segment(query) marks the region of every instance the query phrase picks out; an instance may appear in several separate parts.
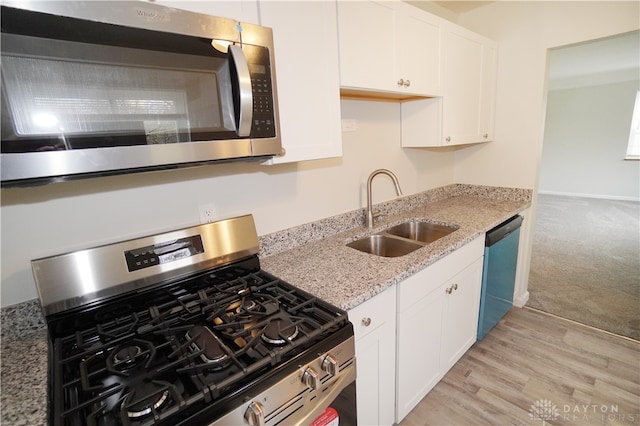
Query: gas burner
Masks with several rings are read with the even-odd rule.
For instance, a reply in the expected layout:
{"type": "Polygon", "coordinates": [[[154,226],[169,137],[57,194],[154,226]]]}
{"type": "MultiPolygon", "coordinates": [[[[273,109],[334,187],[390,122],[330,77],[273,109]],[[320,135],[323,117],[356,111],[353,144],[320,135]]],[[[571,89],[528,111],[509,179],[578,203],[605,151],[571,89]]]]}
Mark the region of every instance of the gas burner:
{"type": "Polygon", "coordinates": [[[121,346],[114,348],[109,355],[106,362],[107,369],[115,373],[128,375],[133,372],[135,372],[134,368],[148,367],[147,363],[152,359],[155,354],[155,349],[153,344],[149,341],[134,339],[121,346]]]}
{"type": "Polygon", "coordinates": [[[244,299],[240,305],[237,309],[238,314],[239,313],[246,312],[256,308],[258,306],[256,302],[254,300],[250,299],[244,299]]]}
{"type": "Polygon", "coordinates": [[[241,321],[249,321],[253,319],[254,315],[260,311],[260,307],[256,301],[252,299],[247,299],[243,298],[242,301],[239,301],[229,306],[229,310],[227,312],[230,318],[234,318],[234,320],[241,321]]]}
{"type": "Polygon", "coordinates": [[[115,368],[126,368],[131,366],[136,363],[136,358],[142,353],[142,349],[139,346],[134,345],[130,346],[127,346],[117,351],[113,358],[115,368]]]}
{"type": "Polygon", "coordinates": [[[287,341],[291,341],[297,337],[299,328],[290,321],[291,320],[278,318],[271,321],[267,324],[261,337],[267,343],[274,345],[284,345],[287,341]]]}
{"type": "Polygon", "coordinates": [[[168,402],[170,393],[166,387],[152,382],[145,382],[134,388],[127,396],[123,402],[123,406],[129,419],[137,419],[148,415],[160,408],[168,402]]]}
{"type": "Polygon", "coordinates": [[[201,352],[200,358],[206,363],[218,368],[223,368],[229,360],[229,356],[224,350],[222,344],[208,327],[198,325],[191,328],[186,334],[187,339],[192,341],[191,347],[194,351],[201,352]]]}

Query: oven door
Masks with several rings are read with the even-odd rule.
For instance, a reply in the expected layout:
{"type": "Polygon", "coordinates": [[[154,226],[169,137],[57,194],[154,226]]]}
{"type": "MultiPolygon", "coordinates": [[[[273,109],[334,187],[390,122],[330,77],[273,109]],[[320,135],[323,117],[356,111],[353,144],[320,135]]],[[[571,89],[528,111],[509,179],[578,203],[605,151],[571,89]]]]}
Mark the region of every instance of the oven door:
{"type": "Polygon", "coordinates": [[[356,383],[354,380],[351,384],[344,388],[328,407],[311,423],[311,426],[357,426],[356,393],[356,383]]]}
{"type": "MultiPolygon", "coordinates": [[[[7,180],[101,172],[252,156],[251,138],[274,138],[276,134],[269,48],[246,44],[242,46],[233,40],[222,40],[85,20],[11,8],[3,6],[2,47],[2,181],[7,180]]],[[[227,27],[231,21],[221,20],[227,27]]]]}

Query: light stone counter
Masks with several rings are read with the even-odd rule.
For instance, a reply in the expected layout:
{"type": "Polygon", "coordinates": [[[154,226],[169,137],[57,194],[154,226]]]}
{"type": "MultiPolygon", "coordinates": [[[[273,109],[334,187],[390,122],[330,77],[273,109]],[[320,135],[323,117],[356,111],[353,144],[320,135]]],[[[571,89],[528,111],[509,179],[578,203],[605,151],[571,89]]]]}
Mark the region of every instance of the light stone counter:
{"type": "MultiPolygon", "coordinates": [[[[403,280],[471,241],[505,220],[530,207],[530,191],[497,189],[493,192],[478,193],[471,190],[479,187],[461,186],[448,197],[387,214],[377,219],[374,229],[367,229],[362,225],[319,240],[307,243],[261,259],[261,267],[276,276],[345,310],[351,309],[403,280]],[[423,220],[441,224],[460,226],[456,231],[428,245],[403,256],[390,258],[367,254],[346,246],[350,242],[411,219],[423,220]]],[[[402,204],[408,200],[400,200],[396,202],[402,204]]]]}
{"type": "MultiPolygon", "coordinates": [[[[529,207],[532,190],[488,187],[456,184],[393,200],[373,207],[383,213],[372,230],[365,229],[363,209],[260,237],[261,251],[260,256],[263,269],[343,309],[348,310],[401,281],[486,232],[494,226],[529,207]],[[409,219],[417,219],[460,226],[455,232],[427,246],[401,257],[385,258],[366,254],[345,246],[349,242],[382,230],[409,219]]],[[[0,425],[45,425],[47,400],[47,342],[46,327],[38,302],[34,300],[1,309],[0,316],[2,333],[0,344],[0,425]]]]}

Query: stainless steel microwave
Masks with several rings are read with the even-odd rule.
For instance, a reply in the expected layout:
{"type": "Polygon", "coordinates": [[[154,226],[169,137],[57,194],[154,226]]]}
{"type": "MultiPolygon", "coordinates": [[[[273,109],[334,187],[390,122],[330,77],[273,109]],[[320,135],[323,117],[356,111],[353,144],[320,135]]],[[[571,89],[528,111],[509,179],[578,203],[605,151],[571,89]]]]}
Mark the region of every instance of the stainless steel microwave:
{"type": "Polygon", "coordinates": [[[100,1],[2,1],[1,64],[1,178],[3,187],[44,183],[89,176],[115,174],[243,159],[263,160],[282,154],[278,118],[272,29],[264,27],[175,9],[146,2],[100,1]]]}

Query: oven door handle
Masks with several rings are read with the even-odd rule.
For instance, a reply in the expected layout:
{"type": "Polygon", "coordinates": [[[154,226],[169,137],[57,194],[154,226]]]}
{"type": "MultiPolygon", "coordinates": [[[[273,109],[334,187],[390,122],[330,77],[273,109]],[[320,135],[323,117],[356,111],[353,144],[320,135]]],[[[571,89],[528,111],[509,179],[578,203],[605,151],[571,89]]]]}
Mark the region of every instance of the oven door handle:
{"type": "Polygon", "coordinates": [[[240,137],[246,137],[250,136],[251,128],[253,117],[253,107],[252,84],[248,64],[241,47],[237,45],[229,45],[229,52],[234,63],[237,75],[236,76],[238,84],[239,105],[235,107],[236,113],[237,135],[240,137]]]}

